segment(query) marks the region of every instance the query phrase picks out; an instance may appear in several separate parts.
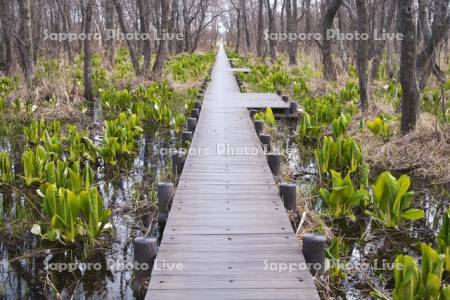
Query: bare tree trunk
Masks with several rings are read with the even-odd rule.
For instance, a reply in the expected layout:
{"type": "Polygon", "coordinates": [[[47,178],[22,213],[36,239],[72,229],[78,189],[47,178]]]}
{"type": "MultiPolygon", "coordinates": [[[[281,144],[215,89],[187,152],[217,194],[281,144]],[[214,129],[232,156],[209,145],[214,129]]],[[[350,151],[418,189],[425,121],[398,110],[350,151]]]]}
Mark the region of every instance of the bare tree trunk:
{"type": "Polygon", "coordinates": [[[369,46],[369,24],[368,9],[366,0],[356,0],[357,11],[358,21],[358,32],[362,34],[366,33],[368,38],[366,39],[361,39],[357,41],[357,68],[359,77],[360,99],[360,106],[363,112],[368,110],[370,94],[369,89],[369,46]]]}
{"type": "MultiPolygon", "coordinates": [[[[438,79],[442,76],[442,72],[436,64],[436,52],[446,37],[450,27],[450,21],[449,0],[436,1],[434,9],[435,11],[431,37],[426,39],[424,48],[417,58],[417,72],[420,90],[424,90],[429,77],[432,72],[436,74],[438,79]]],[[[424,36],[429,34],[429,29],[425,29],[424,36]]],[[[428,27],[427,24],[424,28],[428,27]]]]}
{"type": "MultiPolygon", "coordinates": [[[[126,42],[129,50],[130,56],[131,61],[135,72],[137,76],[141,75],[138,57],[132,40],[126,38],[126,42]]],[[[124,19],[122,6],[119,0],[113,0],[117,14],[118,18],[119,24],[124,35],[128,35],[128,30],[124,19]]]]}
{"type": "Polygon", "coordinates": [[[429,0],[420,0],[419,2],[418,0],[419,8],[419,21],[421,33],[423,34],[423,37],[426,42],[430,42],[432,38],[432,30],[430,22],[431,17],[430,14],[430,4],[429,0]]]}
{"type": "MultiPolygon", "coordinates": [[[[106,1],[105,6],[105,26],[107,31],[112,31],[116,29],[114,23],[115,25],[114,18],[115,12],[114,3],[111,1],[106,1]]],[[[108,37],[105,41],[106,51],[106,56],[111,66],[114,66],[115,50],[115,44],[114,39],[108,39],[108,37]]]]}
{"type": "MultiPolygon", "coordinates": [[[[160,78],[162,74],[163,66],[166,59],[167,53],[167,40],[163,37],[161,41],[160,41],[158,50],[155,63],[153,69],[155,78],[160,78]]],[[[170,2],[165,0],[159,0],[161,9],[161,33],[168,32],[169,20],[170,2]]]]}
{"type": "Polygon", "coordinates": [[[42,30],[42,16],[41,9],[45,4],[43,0],[36,0],[30,2],[30,9],[31,19],[32,29],[31,27],[32,32],[31,37],[32,35],[33,55],[33,63],[36,64],[40,51],[41,47],[42,35],[41,36],[42,30]]]}
{"type": "MultiPolygon", "coordinates": [[[[58,7],[59,12],[62,23],[63,30],[65,33],[69,33],[70,29],[68,18],[69,18],[62,2],[62,0],[56,0],[58,7]]],[[[64,46],[66,50],[68,60],[71,65],[73,62],[73,58],[72,49],[70,43],[70,42],[67,38],[64,42],[64,46]]]]}
{"type": "Polygon", "coordinates": [[[237,30],[237,35],[235,47],[235,51],[238,52],[239,52],[240,45],[241,33],[241,10],[239,7],[235,7],[237,12],[237,20],[236,24],[237,30]]]}
{"type": "MultiPolygon", "coordinates": [[[[85,26],[85,5],[84,1],[86,0],[79,0],[79,4],[81,16],[80,31],[83,32],[84,32],[85,26]]],[[[83,51],[84,47],[84,39],[78,39],[78,49],[80,52],[83,51]]],[[[77,50],[76,52],[78,52],[77,50]]]]}
{"type": "MultiPolygon", "coordinates": [[[[92,75],[92,58],[91,39],[85,39],[84,44],[84,76],[85,96],[92,106],[94,99],[94,91],[92,75]]],[[[94,0],[89,0],[84,9],[84,32],[87,36],[91,33],[92,29],[92,19],[94,0]]]]}
{"type": "Polygon", "coordinates": [[[243,19],[243,23],[245,32],[245,36],[246,46],[247,50],[251,50],[251,45],[250,34],[248,26],[247,13],[246,4],[245,0],[241,0],[241,8],[243,13],[242,15],[243,19]]]}
{"type": "Polygon", "coordinates": [[[331,40],[327,38],[327,34],[328,30],[332,30],[334,28],[333,23],[334,23],[334,19],[342,3],[342,0],[331,0],[327,6],[323,20],[323,40],[322,51],[324,72],[324,76],[326,80],[333,80],[333,81],[337,79],[337,75],[333,61],[332,56],[332,45],[331,40]]]}
{"type": "MultiPolygon", "coordinates": [[[[279,20],[279,28],[278,26],[280,32],[287,33],[288,29],[287,30],[287,25],[285,21],[286,1],[287,0],[282,0],[281,5],[281,10],[279,14],[280,15],[279,20]]],[[[286,44],[286,42],[281,42],[277,44],[277,51],[285,52],[286,44]]],[[[276,19],[277,16],[277,12],[274,13],[276,19]]]]}
{"type": "MultiPolygon", "coordinates": [[[[178,32],[177,20],[178,0],[172,0],[171,11],[170,21],[169,30],[170,33],[178,32]]],[[[176,47],[176,43],[177,41],[173,39],[169,41],[168,46],[168,50],[170,55],[174,55],[176,47]]]]}
{"type": "Polygon", "coordinates": [[[2,31],[2,36],[4,47],[5,54],[4,67],[4,72],[9,75],[10,75],[13,63],[12,48],[11,33],[10,26],[11,9],[9,1],[1,1],[0,8],[0,19],[2,31]]]}
{"type": "Polygon", "coordinates": [[[28,88],[31,89],[32,85],[33,76],[34,70],[34,63],[32,30],[30,0],[17,0],[19,7],[20,16],[21,20],[20,27],[20,38],[18,39],[19,51],[21,59],[23,74],[28,88]]]}
{"type": "MultiPolygon", "coordinates": [[[[285,0],[286,19],[287,23],[287,28],[288,34],[291,33],[297,33],[297,0],[285,0]]],[[[288,50],[289,64],[292,65],[296,65],[297,63],[297,42],[289,39],[288,42],[288,50]]]]}
{"type": "MultiPolygon", "coordinates": [[[[344,41],[340,40],[338,42],[338,46],[342,64],[345,70],[347,70],[349,61],[347,52],[345,48],[344,41]]],[[[340,31],[345,32],[344,23],[344,14],[343,10],[338,10],[338,22],[339,30],[342,30],[340,31]]]]}
{"type": "MultiPolygon", "coordinates": [[[[381,61],[382,61],[383,51],[385,49],[386,41],[382,40],[377,42],[374,49],[373,54],[373,59],[371,73],[371,80],[377,77],[378,72],[381,61]]],[[[397,6],[396,2],[397,0],[389,0],[391,4],[384,6],[384,15],[382,29],[386,30],[388,33],[392,27],[397,6]]]]}
{"type": "Polygon", "coordinates": [[[183,17],[184,45],[183,51],[187,52],[190,48],[190,38],[191,22],[192,22],[190,17],[189,16],[189,9],[188,5],[187,0],[183,0],[183,7],[182,9],[183,13],[183,17]]]}
{"type": "MultiPolygon", "coordinates": [[[[151,58],[151,47],[150,40],[146,38],[143,42],[143,53],[144,57],[143,70],[143,75],[147,77],[150,66],[151,58]]],[[[144,34],[148,34],[147,22],[146,9],[145,9],[143,0],[136,0],[139,14],[140,25],[141,33],[144,34]]]]}
{"type": "MultiPolygon", "coordinates": [[[[270,0],[266,0],[266,5],[268,13],[269,25],[269,35],[276,32],[276,23],[275,16],[277,5],[277,0],[274,1],[274,3],[273,7],[271,7],[270,2],[270,0]]],[[[277,41],[272,39],[269,39],[269,50],[271,58],[271,62],[273,63],[276,61],[277,57],[277,51],[276,49],[277,45],[277,41]]]]}
{"type": "Polygon", "coordinates": [[[280,17],[280,27],[279,27],[281,32],[285,32],[287,31],[286,24],[284,20],[285,18],[286,4],[286,0],[282,0],[281,10],[280,17]]]}
{"type": "Polygon", "coordinates": [[[259,0],[258,3],[258,17],[257,36],[257,55],[258,57],[262,57],[263,53],[263,42],[264,20],[263,12],[264,8],[264,4],[263,0],[259,0]]]}
{"type": "MultiPolygon", "coordinates": [[[[182,32],[181,31],[181,13],[179,9],[177,9],[176,12],[175,27],[175,31],[178,33],[182,32]]],[[[175,41],[175,53],[177,54],[183,51],[183,40],[180,41],[178,40],[175,41]]],[[[177,8],[178,6],[178,0],[177,1],[177,8]]]]}
{"type": "MultiPolygon", "coordinates": [[[[305,26],[305,31],[308,35],[310,33],[312,29],[311,10],[311,0],[305,0],[305,8],[304,8],[306,12],[305,13],[306,17],[305,26]]],[[[312,45],[310,40],[308,39],[306,44],[307,46],[308,52],[312,45]]]]}
{"type": "Polygon", "coordinates": [[[416,41],[417,35],[417,30],[415,18],[414,0],[399,0],[399,4],[401,19],[401,25],[400,29],[404,36],[401,46],[400,80],[402,86],[403,92],[401,109],[402,113],[401,122],[401,132],[406,133],[414,129],[416,125],[419,100],[419,91],[417,81],[416,63],[417,57],[417,45],[416,41]]]}
{"type": "Polygon", "coordinates": [[[202,31],[217,18],[220,14],[218,15],[211,16],[211,18],[205,25],[205,21],[207,16],[207,8],[209,4],[208,0],[203,0],[199,5],[200,8],[199,12],[199,16],[200,16],[197,21],[197,27],[194,33],[193,32],[194,42],[190,50],[190,53],[192,53],[197,49],[199,41],[200,41],[202,31]]]}

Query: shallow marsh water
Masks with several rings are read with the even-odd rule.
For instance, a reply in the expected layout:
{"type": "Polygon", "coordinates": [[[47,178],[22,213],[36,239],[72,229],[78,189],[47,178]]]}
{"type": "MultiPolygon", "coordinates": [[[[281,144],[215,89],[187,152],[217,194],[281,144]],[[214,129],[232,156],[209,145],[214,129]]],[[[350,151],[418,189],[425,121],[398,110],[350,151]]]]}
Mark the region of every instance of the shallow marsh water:
{"type": "MultiPolygon", "coordinates": [[[[7,239],[8,235],[12,235],[16,220],[27,213],[24,209],[29,200],[40,200],[33,189],[19,190],[2,187],[0,195],[0,216],[4,225],[0,247],[0,299],[39,299],[54,298],[56,289],[63,298],[86,299],[108,298],[121,299],[130,299],[133,295],[131,279],[133,271],[125,264],[132,261],[132,241],[134,236],[152,228],[152,234],[157,234],[155,226],[151,226],[154,221],[154,212],[150,187],[163,177],[168,164],[169,155],[160,153],[159,149],[172,147],[174,143],[171,134],[150,131],[140,140],[137,153],[127,163],[116,168],[97,167],[98,188],[107,206],[113,209],[111,221],[113,228],[112,234],[106,237],[102,250],[98,248],[86,259],[79,249],[64,249],[53,244],[41,242],[28,231],[25,237],[7,239]],[[70,263],[87,263],[86,269],[79,268],[75,271],[46,271],[44,266],[59,262],[70,263]],[[145,203],[145,209],[138,209],[145,203]],[[99,264],[101,270],[96,270],[99,264]]],[[[450,203],[449,190],[444,187],[421,187],[416,184],[412,189],[415,193],[415,205],[425,210],[425,219],[413,223],[407,222],[398,230],[383,230],[367,217],[359,218],[364,221],[356,225],[345,222],[334,222],[335,231],[344,234],[348,247],[347,255],[341,259],[345,262],[350,262],[353,269],[337,288],[342,289],[340,296],[350,299],[367,299],[369,293],[372,288],[393,289],[392,272],[388,267],[398,253],[404,253],[418,257],[419,253],[418,248],[419,242],[434,242],[434,237],[439,229],[442,215],[450,203]]],[[[287,167],[298,185],[299,189],[312,191],[317,188],[318,178],[311,149],[300,146],[293,139],[294,133],[293,124],[281,124],[279,133],[286,134],[282,146],[287,156],[287,167]]],[[[20,169],[20,156],[24,146],[20,138],[11,138],[21,136],[13,129],[0,136],[0,151],[12,152],[16,170],[20,169]]],[[[324,212],[319,198],[312,209],[319,213],[324,212]]],[[[28,227],[32,221],[24,222],[28,227]]]]}
{"type": "MultiPolygon", "coordinates": [[[[150,234],[156,235],[155,216],[155,207],[153,202],[152,187],[164,176],[170,157],[159,149],[170,148],[173,142],[172,133],[161,133],[150,129],[139,142],[138,152],[127,161],[113,168],[101,166],[96,169],[98,189],[104,200],[105,206],[111,208],[113,212],[111,219],[112,232],[103,237],[102,247],[95,247],[88,256],[84,255],[83,248],[64,248],[45,242],[41,242],[39,238],[32,235],[29,228],[25,228],[20,236],[15,236],[13,230],[18,218],[30,216],[25,212],[30,203],[40,205],[40,200],[34,189],[19,190],[0,187],[0,223],[4,231],[0,236],[0,299],[54,299],[57,291],[64,298],[85,299],[129,299],[133,297],[132,276],[133,249],[132,242],[134,237],[150,230],[150,234]],[[62,267],[59,263],[70,263],[74,271],[48,269],[62,267]]],[[[16,168],[20,168],[20,155],[23,151],[23,145],[20,140],[11,138],[19,136],[17,132],[11,132],[0,137],[0,150],[10,152],[16,168]]],[[[26,220],[24,227],[39,221],[26,220]]]]}
{"type": "MultiPolygon", "coordinates": [[[[440,228],[443,214],[450,205],[450,189],[445,186],[424,186],[417,182],[413,183],[411,188],[415,193],[413,206],[425,210],[425,218],[414,222],[404,222],[398,230],[385,230],[361,212],[358,213],[358,223],[353,223],[346,220],[333,221],[324,216],[328,226],[332,227],[335,234],[344,235],[347,246],[347,255],[341,258],[340,262],[348,265],[347,278],[341,281],[337,286],[340,296],[346,299],[368,299],[371,289],[392,290],[394,282],[393,277],[392,264],[396,256],[401,253],[410,255],[418,259],[420,255],[420,242],[432,243],[435,247],[435,238],[440,228]]],[[[277,135],[282,136],[281,145],[283,151],[287,158],[286,163],[292,179],[296,181],[298,188],[303,194],[316,191],[319,184],[319,177],[316,171],[313,151],[314,147],[303,146],[295,141],[295,129],[296,125],[291,122],[281,122],[277,135]]],[[[320,198],[315,196],[312,209],[318,214],[325,213],[320,198]]],[[[450,278],[446,278],[447,283],[450,278]]]]}

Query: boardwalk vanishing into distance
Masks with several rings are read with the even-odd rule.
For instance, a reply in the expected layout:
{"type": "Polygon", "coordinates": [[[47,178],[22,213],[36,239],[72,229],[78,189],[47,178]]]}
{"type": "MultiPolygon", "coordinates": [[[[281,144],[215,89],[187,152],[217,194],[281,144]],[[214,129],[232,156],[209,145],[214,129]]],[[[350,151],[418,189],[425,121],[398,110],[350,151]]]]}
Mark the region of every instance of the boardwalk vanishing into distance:
{"type": "Polygon", "coordinates": [[[157,257],[146,298],[151,299],[320,299],[309,270],[280,270],[276,268],[280,262],[304,266],[304,258],[282,202],[275,182],[249,114],[247,107],[264,107],[285,108],[289,106],[274,94],[244,94],[240,92],[224,49],[220,46],[212,73],[212,79],[206,91],[200,117],[191,145],[191,151],[186,160],[173,201],[171,209],[157,257]],[[177,263],[179,268],[166,268],[177,263]]]}

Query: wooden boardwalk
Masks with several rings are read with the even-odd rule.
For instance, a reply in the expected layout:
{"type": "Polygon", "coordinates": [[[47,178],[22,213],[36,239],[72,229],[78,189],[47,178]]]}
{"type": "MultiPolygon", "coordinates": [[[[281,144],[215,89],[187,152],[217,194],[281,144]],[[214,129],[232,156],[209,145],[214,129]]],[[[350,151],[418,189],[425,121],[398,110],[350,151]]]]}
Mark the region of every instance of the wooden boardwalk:
{"type": "MultiPolygon", "coordinates": [[[[252,93],[249,98],[240,93],[224,49],[220,46],[212,75],[212,80],[206,92],[199,121],[176,192],[147,293],[146,299],[319,299],[312,277],[307,270],[281,270],[276,266],[288,263],[295,267],[304,264],[304,258],[279,195],[278,190],[255,131],[246,106],[255,107],[258,96],[252,93]],[[174,270],[174,264],[180,264],[174,270]]],[[[259,106],[266,107],[268,102],[281,106],[286,104],[272,95],[263,94],[270,100],[262,100],[259,106]]]]}

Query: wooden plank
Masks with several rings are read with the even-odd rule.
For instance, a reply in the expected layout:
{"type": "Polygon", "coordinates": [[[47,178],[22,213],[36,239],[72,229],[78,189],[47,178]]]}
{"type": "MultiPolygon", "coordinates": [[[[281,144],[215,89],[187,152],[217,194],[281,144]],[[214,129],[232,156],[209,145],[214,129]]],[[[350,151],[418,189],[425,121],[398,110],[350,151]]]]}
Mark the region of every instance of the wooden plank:
{"type": "MultiPolygon", "coordinates": [[[[274,217],[278,217],[274,213],[271,218],[266,218],[264,224],[260,226],[261,222],[259,218],[253,218],[246,220],[236,215],[232,217],[227,215],[234,214],[231,212],[221,214],[220,219],[212,217],[213,214],[205,214],[196,218],[186,217],[182,218],[179,213],[176,218],[171,216],[170,223],[171,227],[180,227],[189,226],[193,227],[198,226],[209,226],[211,227],[218,226],[229,228],[233,228],[227,225],[232,224],[233,227],[247,227],[266,228],[270,227],[279,228],[290,228],[289,223],[285,221],[274,218],[274,217]]],[[[255,216],[256,214],[252,214],[255,216]]]]}
{"type": "Polygon", "coordinates": [[[227,99],[227,101],[223,101],[215,103],[217,107],[224,107],[261,108],[265,108],[270,107],[276,109],[286,109],[290,107],[289,103],[282,101],[280,97],[274,93],[247,93],[243,94],[238,92],[216,92],[207,94],[207,96],[227,99]]]}
{"type": "Polygon", "coordinates": [[[279,289],[302,288],[314,288],[314,283],[299,276],[295,278],[287,278],[284,274],[272,273],[270,277],[265,274],[257,273],[250,277],[245,274],[227,275],[208,275],[210,274],[198,275],[182,276],[174,274],[166,275],[158,275],[159,280],[151,282],[152,286],[152,289],[168,289],[172,288],[181,289],[200,289],[204,288],[213,289],[247,289],[268,288],[279,289]]]}
{"type": "Polygon", "coordinates": [[[284,210],[283,204],[274,204],[270,202],[252,201],[247,201],[239,203],[234,202],[232,203],[218,202],[220,203],[207,203],[196,201],[198,202],[191,202],[181,203],[177,202],[176,206],[172,207],[171,217],[173,218],[175,216],[180,212],[183,214],[204,213],[223,213],[227,212],[246,213],[257,213],[263,211],[271,211],[284,210]]]}
{"type": "Polygon", "coordinates": [[[161,245],[160,250],[173,251],[177,251],[179,247],[183,247],[184,250],[189,251],[194,251],[205,252],[214,251],[218,249],[231,252],[234,251],[241,251],[245,250],[252,251],[281,251],[289,247],[297,250],[298,252],[299,246],[299,242],[291,240],[287,240],[282,243],[273,243],[268,239],[260,242],[246,243],[222,242],[214,243],[200,244],[193,240],[188,242],[182,243],[165,243],[161,245]]]}
{"type": "Polygon", "coordinates": [[[223,192],[217,193],[200,193],[197,191],[193,191],[186,190],[182,191],[176,191],[174,201],[177,201],[179,197],[181,201],[186,201],[200,199],[208,199],[206,200],[213,199],[214,201],[227,200],[249,200],[268,199],[274,201],[278,201],[276,203],[282,200],[278,197],[278,192],[274,191],[266,191],[263,195],[255,191],[249,191],[245,193],[221,193],[223,192]]]}
{"type": "Polygon", "coordinates": [[[305,276],[310,271],[300,269],[305,267],[302,261],[298,260],[299,261],[280,262],[280,267],[282,263],[283,269],[274,266],[272,262],[228,262],[205,262],[201,263],[189,262],[182,262],[182,265],[176,266],[172,265],[176,262],[161,261],[157,261],[158,265],[154,270],[153,275],[164,274],[170,268],[173,274],[181,275],[185,276],[190,275],[200,275],[204,274],[219,275],[243,275],[248,274],[253,275],[257,273],[277,273],[287,277],[295,278],[298,276],[305,276]]]}
{"type": "MultiPolygon", "coordinates": [[[[262,234],[287,233],[292,233],[292,227],[275,227],[272,225],[252,226],[248,226],[244,228],[241,226],[230,224],[226,226],[219,226],[221,225],[213,226],[182,226],[166,227],[165,231],[174,233],[183,234],[262,234]]],[[[169,221],[170,223],[170,216],[169,221]]]]}
{"type": "Polygon", "coordinates": [[[197,181],[188,185],[186,184],[180,184],[177,189],[180,191],[183,190],[199,191],[199,193],[210,193],[212,194],[228,192],[229,193],[263,193],[269,191],[277,191],[278,189],[275,184],[259,183],[261,184],[244,184],[240,185],[236,184],[228,184],[220,183],[210,184],[206,184],[197,181]]]}
{"type": "Polygon", "coordinates": [[[191,242],[195,240],[199,244],[204,244],[211,243],[215,244],[224,243],[236,243],[247,244],[264,242],[281,243],[290,243],[292,239],[293,241],[298,242],[294,234],[249,234],[235,235],[231,237],[228,235],[190,235],[186,234],[184,235],[169,233],[165,234],[165,243],[187,243],[191,242]]]}
{"type": "Polygon", "coordinates": [[[232,262],[237,263],[247,263],[249,262],[260,263],[262,268],[264,266],[264,262],[292,262],[294,263],[302,261],[300,257],[301,254],[298,249],[284,249],[281,251],[266,251],[262,250],[242,251],[222,251],[220,250],[204,252],[198,251],[175,251],[161,250],[157,257],[158,261],[175,262],[205,263],[228,263],[232,262]]]}

